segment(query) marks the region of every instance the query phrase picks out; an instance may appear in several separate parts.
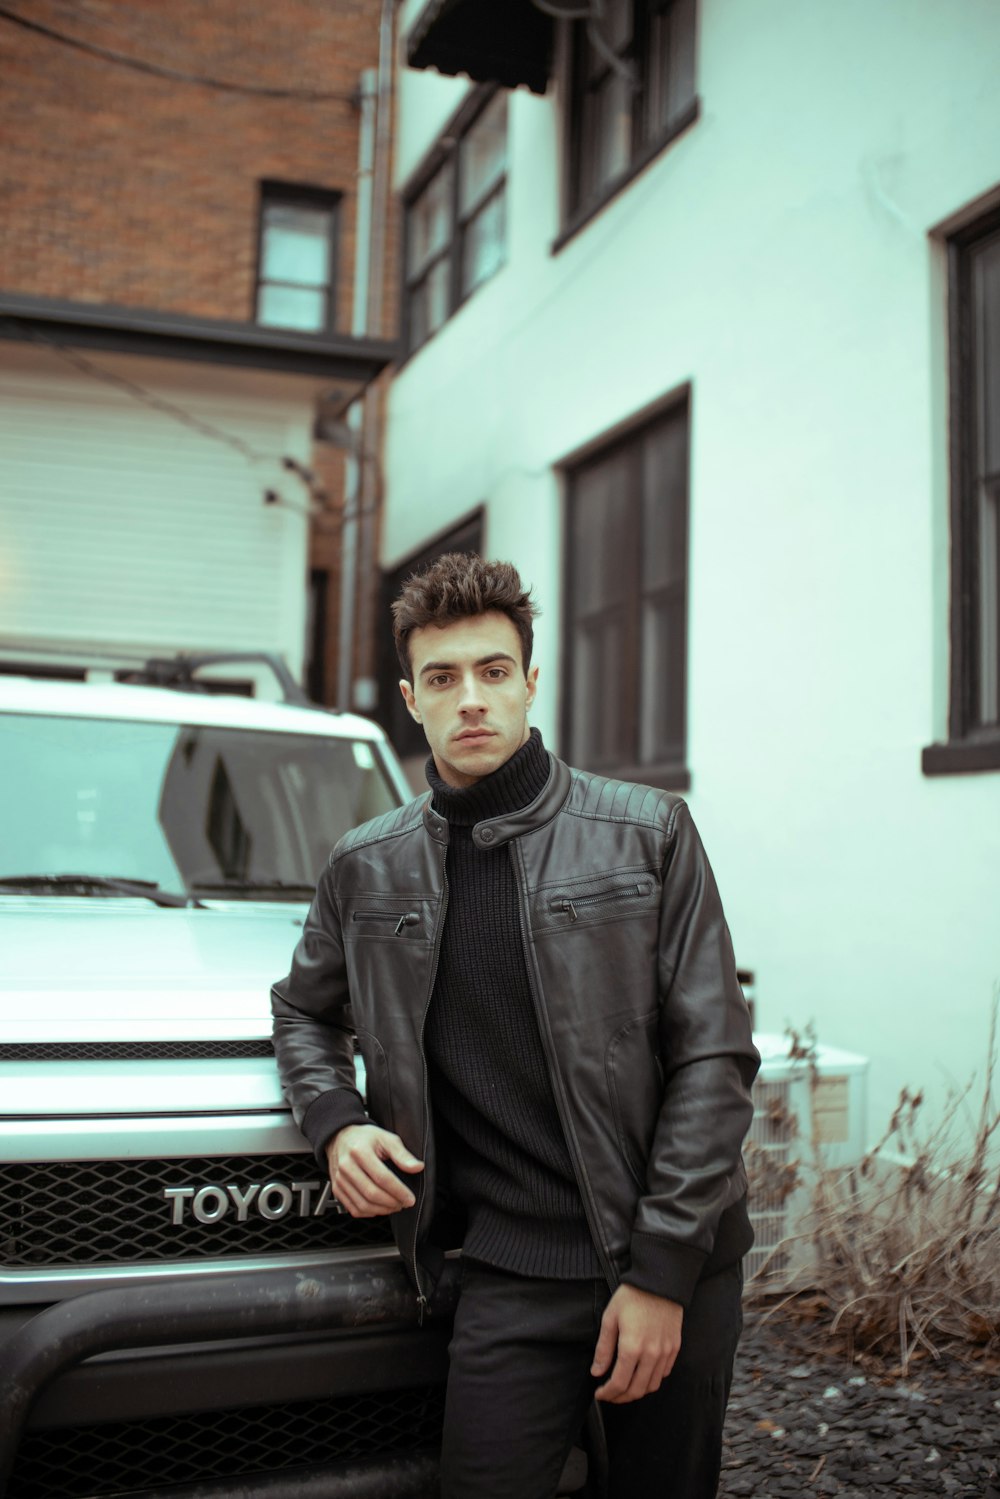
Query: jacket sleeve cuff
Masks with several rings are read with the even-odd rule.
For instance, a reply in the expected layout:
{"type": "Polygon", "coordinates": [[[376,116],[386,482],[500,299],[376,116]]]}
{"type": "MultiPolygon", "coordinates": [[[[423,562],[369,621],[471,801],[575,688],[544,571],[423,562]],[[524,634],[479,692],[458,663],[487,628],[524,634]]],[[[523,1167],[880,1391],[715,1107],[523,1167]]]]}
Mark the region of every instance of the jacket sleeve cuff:
{"type": "Polygon", "coordinates": [[[325,1170],[327,1166],[325,1150],[329,1142],[346,1125],[370,1123],[361,1095],[357,1090],[347,1087],[338,1087],[320,1094],[309,1106],[302,1120],[301,1129],[312,1149],[319,1165],[325,1170]]]}
{"type": "Polygon", "coordinates": [[[633,1232],[631,1239],[631,1265],[622,1277],[623,1281],[640,1289],[688,1307],[707,1257],[706,1252],[667,1241],[649,1233],[633,1232]]]}

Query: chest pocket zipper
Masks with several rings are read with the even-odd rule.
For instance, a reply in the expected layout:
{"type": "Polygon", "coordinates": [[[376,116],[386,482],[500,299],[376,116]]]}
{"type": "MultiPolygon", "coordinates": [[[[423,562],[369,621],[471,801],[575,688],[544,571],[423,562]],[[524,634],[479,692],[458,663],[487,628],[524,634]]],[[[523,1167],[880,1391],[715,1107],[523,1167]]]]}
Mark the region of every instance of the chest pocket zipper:
{"type": "Polygon", "coordinates": [[[573,898],[559,897],[549,901],[550,912],[568,914],[572,923],[578,919],[578,909],[648,896],[653,888],[651,881],[640,881],[635,883],[617,887],[612,890],[573,898]]]}
{"type": "Polygon", "coordinates": [[[405,927],[412,926],[419,924],[420,916],[418,912],[410,912],[399,915],[395,912],[355,910],[352,914],[352,921],[395,921],[394,935],[400,935],[405,927]]]}

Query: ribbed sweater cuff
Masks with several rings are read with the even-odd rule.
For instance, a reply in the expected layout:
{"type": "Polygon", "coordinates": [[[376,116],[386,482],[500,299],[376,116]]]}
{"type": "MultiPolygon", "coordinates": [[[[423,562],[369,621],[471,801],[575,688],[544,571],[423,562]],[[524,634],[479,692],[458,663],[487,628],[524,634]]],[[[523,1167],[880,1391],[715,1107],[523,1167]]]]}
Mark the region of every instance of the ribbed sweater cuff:
{"type": "Polygon", "coordinates": [[[337,1087],[319,1095],[307,1109],[302,1121],[301,1129],[313,1151],[318,1163],[325,1169],[327,1165],[325,1150],[329,1142],[346,1125],[370,1123],[360,1093],[349,1087],[337,1087]]]}
{"type": "Polygon", "coordinates": [[[686,1308],[690,1302],[708,1256],[705,1251],[667,1241],[648,1233],[634,1232],[631,1237],[631,1265],[622,1277],[623,1281],[645,1291],[675,1302],[686,1308]]]}

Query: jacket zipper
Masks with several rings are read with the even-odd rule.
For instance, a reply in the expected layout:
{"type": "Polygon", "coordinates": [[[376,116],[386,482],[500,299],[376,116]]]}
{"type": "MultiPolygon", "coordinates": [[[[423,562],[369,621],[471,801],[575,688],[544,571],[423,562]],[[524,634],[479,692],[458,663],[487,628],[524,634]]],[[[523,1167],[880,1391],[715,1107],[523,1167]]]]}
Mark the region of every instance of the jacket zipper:
{"type": "Polygon", "coordinates": [[[395,912],[355,910],[352,915],[352,921],[365,920],[373,920],[396,921],[394,935],[400,935],[404,927],[418,924],[420,920],[419,912],[410,912],[399,915],[395,912]]]}
{"type": "Polygon", "coordinates": [[[430,1138],[430,1109],[428,1075],[424,1036],[437,971],[441,942],[449,895],[447,875],[444,865],[446,849],[442,858],[442,879],[443,899],[440,906],[434,935],[431,967],[418,1038],[422,1072],[423,1115],[421,1148],[425,1169],[420,1181],[415,1210],[411,1258],[414,1282],[417,1290],[418,1326],[423,1326],[429,1298],[422,1287],[417,1251],[421,1219],[426,1196],[427,1155],[430,1138]]]}
{"type": "Polygon", "coordinates": [[[521,850],[516,839],[510,844],[516,863],[521,930],[530,990],[545,1054],[557,1109],[571,1156],[587,1219],[607,1281],[612,1290],[618,1286],[620,1279],[604,1236],[590,1181],[583,1163],[578,1141],[570,1117],[561,1074],[557,1066],[548,1013],[541,999],[541,992],[537,977],[534,948],[530,940],[530,926],[526,904],[526,879],[521,850]]]}
{"type": "Polygon", "coordinates": [[[549,911],[569,914],[572,923],[578,919],[578,908],[629,899],[640,898],[649,894],[652,888],[651,882],[647,881],[614,888],[615,890],[572,898],[568,897],[559,897],[549,900],[549,911]]]}

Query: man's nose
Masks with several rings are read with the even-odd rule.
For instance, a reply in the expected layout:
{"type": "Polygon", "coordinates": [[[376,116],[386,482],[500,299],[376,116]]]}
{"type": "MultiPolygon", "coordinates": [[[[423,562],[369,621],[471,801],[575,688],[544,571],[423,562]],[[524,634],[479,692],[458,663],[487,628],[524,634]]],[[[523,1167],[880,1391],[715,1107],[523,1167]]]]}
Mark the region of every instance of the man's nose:
{"type": "Polygon", "coordinates": [[[462,678],[459,706],[461,712],[469,712],[484,711],[487,706],[481,682],[475,673],[470,673],[462,678]]]}

